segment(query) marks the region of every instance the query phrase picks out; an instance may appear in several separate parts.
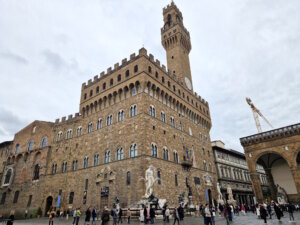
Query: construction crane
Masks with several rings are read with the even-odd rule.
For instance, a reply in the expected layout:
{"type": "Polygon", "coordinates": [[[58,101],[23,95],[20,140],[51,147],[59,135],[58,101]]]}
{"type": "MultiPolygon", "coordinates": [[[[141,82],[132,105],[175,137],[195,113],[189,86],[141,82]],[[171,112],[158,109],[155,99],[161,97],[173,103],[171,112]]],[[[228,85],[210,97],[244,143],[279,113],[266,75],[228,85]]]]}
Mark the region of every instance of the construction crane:
{"type": "Polygon", "coordinates": [[[262,114],[256,107],[252,102],[250,98],[246,97],[246,100],[247,102],[250,106],[252,110],[254,118],[258,132],[259,133],[263,132],[262,131],[261,125],[259,119],[259,115],[270,127],[274,128],[273,127],[271,124],[262,114]]]}

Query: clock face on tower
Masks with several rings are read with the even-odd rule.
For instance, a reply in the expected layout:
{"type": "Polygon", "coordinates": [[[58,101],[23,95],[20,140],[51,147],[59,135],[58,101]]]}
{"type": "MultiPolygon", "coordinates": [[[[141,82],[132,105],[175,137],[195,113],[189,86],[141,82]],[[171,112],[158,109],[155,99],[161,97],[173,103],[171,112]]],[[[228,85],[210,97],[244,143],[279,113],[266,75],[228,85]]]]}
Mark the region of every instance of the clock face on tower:
{"type": "Polygon", "coordinates": [[[185,81],[186,87],[190,90],[192,90],[191,80],[190,82],[189,78],[185,77],[185,81]]]}

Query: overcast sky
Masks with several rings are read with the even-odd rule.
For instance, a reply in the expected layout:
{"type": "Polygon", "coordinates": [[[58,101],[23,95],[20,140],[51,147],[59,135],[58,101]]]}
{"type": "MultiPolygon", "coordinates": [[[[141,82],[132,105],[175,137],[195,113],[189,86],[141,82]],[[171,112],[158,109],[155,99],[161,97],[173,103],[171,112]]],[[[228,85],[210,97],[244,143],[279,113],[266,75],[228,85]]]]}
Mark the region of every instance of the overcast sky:
{"type": "MultiPolygon", "coordinates": [[[[79,111],[79,104],[81,84],[120,61],[143,46],[165,65],[166,63],[165,51],[161,45],[160,29],[163,25],[162,8],[170,2],[169,0],[47,0],[39,0],[0,0],[0,142],[13,139],[15,133],[36,119],[50,121],[79,111]]],[[[219,139],[225,141],[226,147],[242,151],[239,141],[240,137],[253,134],[257,132],[251,111],[244,98],[248,95],[275,128],[300,122],[300,0],[176,0],[176,4],[182,11],[186,28],[191,32],[192,50],[190,56],[194,90],[209,102],[212,120],[211,140],[219,139]]],[[[271,128],[262,122],[263,131],[271,128]]]]}

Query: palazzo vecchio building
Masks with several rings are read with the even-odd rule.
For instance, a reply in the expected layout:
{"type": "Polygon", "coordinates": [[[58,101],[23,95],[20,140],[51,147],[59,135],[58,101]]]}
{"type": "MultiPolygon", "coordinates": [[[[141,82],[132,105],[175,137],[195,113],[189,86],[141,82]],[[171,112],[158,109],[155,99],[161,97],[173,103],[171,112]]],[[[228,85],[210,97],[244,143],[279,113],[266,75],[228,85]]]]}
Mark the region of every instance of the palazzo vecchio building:
{"type": "Polygon", "coordinates": [[[126,58],[87,82],[82,84],[79,113],[58,119],[54,122],[35,121],[16,133],[13,141],[4,142],[0,144],[1,173],[0,210],[4,215],[14,209],[16,214],[23,215],[26,209],[34,215],[39,207],[44,215],[51,206],[60,208],[64,210],[79,207],[83,210],[90,206],[95,206],[100,209],[106,205],[110,207],[118,197],[121,207],[135,207],[137,203],[145,194],[145,182],[141,178],[145,176],[145,171],[151,164],[155,169],[155,177],[160,178],[154,186],[154,195],[160,199],[166,199],[170,207],[177,205],[181,194],[186,199],[192,199],[193,204],[204,204],[215,200],[217,176],[210,141],[211,117],[208,103],[194,92],[189,57],[191,46],[190,35],[183,23],[183,15],[173,2],[163,9],[163,26],[161,30],[161,42],[166,52],[167,60],[167,68],[144,48],[126,58]]]}

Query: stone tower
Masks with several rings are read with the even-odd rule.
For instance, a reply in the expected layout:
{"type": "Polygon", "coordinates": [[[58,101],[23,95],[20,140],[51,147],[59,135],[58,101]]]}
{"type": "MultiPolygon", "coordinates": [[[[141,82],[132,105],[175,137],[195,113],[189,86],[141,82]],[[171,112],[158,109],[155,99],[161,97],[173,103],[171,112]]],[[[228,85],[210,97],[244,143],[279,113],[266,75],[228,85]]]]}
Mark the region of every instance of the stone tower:
{"type": "Polygon", "coordinates": [[[168,69],[172,75],[175,75],[178,80],[190,91],[193,91],[193,88],[191,72],[189,58],[189,54],[191,50],[190,34],[184,26],[183,21],[183,17],[181,12],[172,0],[172,3],[163,9],[164,25],[161,31],[162,44],[166,51],[167,55],[167,63],[168,69]]]}

